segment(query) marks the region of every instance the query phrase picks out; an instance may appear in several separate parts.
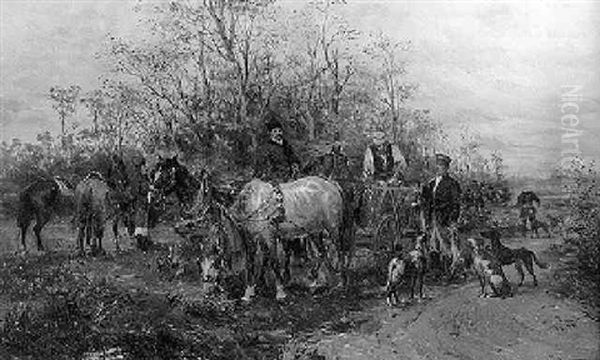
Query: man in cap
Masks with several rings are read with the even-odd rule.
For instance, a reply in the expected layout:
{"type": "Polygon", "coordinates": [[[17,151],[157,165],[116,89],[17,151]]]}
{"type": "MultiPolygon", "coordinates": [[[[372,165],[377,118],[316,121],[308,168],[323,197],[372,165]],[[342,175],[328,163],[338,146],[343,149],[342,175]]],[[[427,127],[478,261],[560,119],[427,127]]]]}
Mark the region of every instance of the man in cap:
{"type": "Polygon", "coordinates": [[[266,125],[269,139],[260,145],[257,154],[255,165],[255,176],[261,180],[279,183],[286,182],[296,177],[299,171],[299,161],[292,148],[283,135],[283,128],[276,115],[271,113],[268,118],[266,125]]]}
{"type": "Polygon", "coordinates": [[[430,241],[430,249],[440,255],[444,270],[449,270],[448,266],[448,261],[452,261],[451,269],[458,260],[459,252],[456,235],[456,229],[455,224],[460,214],[460,201],[461,191],[459,183],[448,174],[449,167],[451,160],[447,155],[441,154],[436,154],[436,176],[423,186],[421,197],[421,202],[424,206],[424,213],[426,221],[431,232],[430,241]]]}
{"type": "Polygon", "coordinates": [[[401,180],[402,173],[406,168],[406,161],[399,149],[397,145],[392,144],[386,140],[384,131],[375,131],[372,136],[373,140],[372,144],[368,146],[364,154],[363,167],[364,177],[379,181],[401,180]]]}

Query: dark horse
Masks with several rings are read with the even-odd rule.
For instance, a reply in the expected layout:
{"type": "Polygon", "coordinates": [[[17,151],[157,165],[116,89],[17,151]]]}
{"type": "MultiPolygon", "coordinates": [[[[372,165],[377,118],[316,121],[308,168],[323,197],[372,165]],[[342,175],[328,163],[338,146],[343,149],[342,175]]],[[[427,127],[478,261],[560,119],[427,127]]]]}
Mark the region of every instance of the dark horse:
{"type": "Polygon", "coordinates": [[[39,251],[44,251],[40,233],[44,226],[49,222],[53,215],[58,214],[69,208],[69,202],[72,198],[73,192],[64,180],[58,177],[51,179],[41,179],[36,181],[25,188],[21,193],[19,197],[19,203],[17,217],[17,223],[20,230],[21,244],[26,251],[26,233],[31,222],[35,219],[36,223],[33,229],[37,240],[37,247],[39,251]]]}
{"type": "Polygon", "coordinates": [[[220,272],[245,273],[246,261],[246,253],[242,235],[226,206],[234,201],[232,194],[234,190],[230,187],[222,187],[217,190],[207,171],[202,170],[198,176],[194,176],[175,156],[170,158],[160,158],[152,174],[150,188],[148,195],[149,223],[157,223],[159,211],[164,205],[165,197],[174,194],[182,205],[181,216],[183,220],[176,225],[175,230],[181,237],[196,239],[197,232],[207,235],[200,240],[201,258],[197,259],[205,282],[214,281],[220,276],[220,272]]]}

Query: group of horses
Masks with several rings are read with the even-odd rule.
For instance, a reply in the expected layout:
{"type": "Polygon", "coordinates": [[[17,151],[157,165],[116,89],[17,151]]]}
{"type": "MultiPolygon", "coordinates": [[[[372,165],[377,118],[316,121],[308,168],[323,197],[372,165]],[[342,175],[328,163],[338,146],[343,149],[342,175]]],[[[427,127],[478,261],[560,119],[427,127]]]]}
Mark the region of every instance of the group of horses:
{"type": "Polygon", "coordinates": [[[210,216],[223,227],[222,234],[214,234],[203,239],[200,267],[205,281],[212,280],[218,272],[232,270],[232,262],[241,261],[246,265],[238,267],[246,285],[244,300],[251,300],[255,293],[256,286],[269,273],[275,281],[276,299],[286,298],[285,285],[289,280],[290,250],[298,239],[308,237],[315,240],[320,251],[320,265],[344,274],[350,260],[352,248],[352,238],[343,236],[346,225],[352,220],[347,218],[353,214],[350,204],[344,197],[342,188],[337,183],[318,176],[307,176],[291,182],[276,184],[254,179],[245,184],[235,196],[231,196],[231,191],[219,191],[209,173],[203,170],[198,176],[194,176],[175,158],[160,161],[153,173],[148,200],[154,202],[172,193],[184,204],[189,216],[198,218],[210,216]]]}
{"type": "Polygon", "coordinates": [[[341,286],[348,281],[347,272],[354,249],[354,231],[362,199],[358,192],[324,176],[308,176],[286,183],[277,184],[253,179],[240,186],[217,186],[217,181],[205,168],[195,175],[175,157],[160,158],[154,169],[142,174],[142,168],[127,169],[123,161],[117,157],[113,158],[112,166],[103,174],[97,171],[90,172],[73,190],[64,180],[57,178],[40,180],[27,187],[21,194],[18,217],[22,246],[26,249],[25,235],[32,220],[37,220],[34,229],[39,251],[44,249],[39,233],[62,198],[74,198],[74,222],[78,229],[78,249],[83,252],[85,242],[95,251],[102,251],[103,230],[106,222],[111,221],[116,248],[119,248],[118,222],[125,225],[130,236],[147,235],[143,228],[155,226],[167,196],[174,194],[181,204],[181,217],[200,219],[210,217],[211,222],[219,224],[219,230],[201,238],[201,252],[198,262],[204,281],[212,281],[227,272],[242,276],[245,286],[244,300],[252,300],[256,287],[270,273],[270,278],[275,280],[275,297],[280,300],[286,297],[285,286],[290,280],[290,253],[299,240],[308,243],[317,259],[317,268],[322,266],[339,275],[341,286]]]}
{"type": "Polygon", "coordinates": [[[20,232],[21,247],[27,252],[26,236],[30,224],[35,221],[33,229],[37,242],[37,249],[42,252],[45,248],[41,236],[41,231],[54,215],[58,213],[74,213],[72,224],[78,229],[77,242],[81,253],[85,251],[84,245],[87,244],[93,252],[103,252],[102,243],[106,223],[112,221],[112,229],[115,240],[115,246],[119,250],[119,224],[122,223],[126,228],[129,235],[133,236],[136,226],[146,221],[146,210],[141,214],[142,208],[147,209],[144,191],[146,181],[143,176],[127,168],[122,158],[113,155],[108,168],[103,173],[99,171],[91,171],[74,187],[65,179],[60,177],[46,178],[40,178],[28,186],[20,193],[18,201],[17,222],[20,232]]]}
{"type": "Polygon", "coordinates": [[[318,176],[309,176],[288,183],[273,184],[255,179],[248,182],[238,191],[217,189],[213,177],[205,170],[193,175],[176,157],[160,159],[154,168],[145,175],[137,168],[133,172],[116,156],[109,170],[104,172],[91,171],[74,188],[61,178],[41,179],[26,187],[20,195],[17,222],[20,229],[22,248],[27,251],[26,236],[30,223],[35,220],[34,232],[36,236],[38,250],[44,250],[40,232],[64,199],[71,199],[75,213],[72,221],[78,230],[77,243],[82,254],[86,243],[93,252],[102,251],[102,242],[105,224],[111,221],[116,248],[119,248],[119,223],[124,224],[130,236],[134,236],[139,229],[156,223],[157,214],[167,196],[174,194],[182,205],[181,217],[217,216],[216,220],[226,229],[226,234],[203,239],[200,265],[205,280],[210,280],[213,274],[241,259],[244,278],[247,285],[244,299],[251,300],[257,284],[269,271],[275,280],[278,300],[285,297],[284,285],[289,279],[289,248],[298,238],[309,236],[318,238],[322,264],[330,269],[343,270],[349,262],[351,246],[342,235],[344,224],[353,213],[347,209],[343,190],[337,183],[318,176]]]}

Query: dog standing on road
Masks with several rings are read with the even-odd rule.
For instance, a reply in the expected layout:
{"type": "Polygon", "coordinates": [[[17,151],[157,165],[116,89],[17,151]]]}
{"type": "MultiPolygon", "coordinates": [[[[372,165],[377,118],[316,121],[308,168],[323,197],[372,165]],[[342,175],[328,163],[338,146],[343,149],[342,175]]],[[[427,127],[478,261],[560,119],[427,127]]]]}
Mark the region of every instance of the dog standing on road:
{"type": "Polygon", "coordinates": [[[403,284],[410,286],[411,296],[411,300],[414,299],[415,289],[418,285],[419,299],[423,299],[423,282],[426,269],[426,260],[424,247],[425,235],[421,234],[416,239],[415,248],[406,254],[399,253],[389,262],[386,288],[387,296],[387,304],[391,306],[397,304],[400,290],[403,284]]]}
{"type": "Polygon", "coordinates": [[[472,249],[473,259],[472,267],[475,271],[479,280],[481,288],[480,297],[499,296],[503,298],[507,296],[513,296],[512,286],[511,286],[502,269],[500,262],[488,251],[484,247],[482,243],[473,238],[469,238],[467,241],[472,249]],[[494,294],[489,295],[486,291],[489,286],[494,294]]]}
{"type": "Polygon", "coordinates": [[[497,259],[501,266],[515,264],[515,268],[521,277],[518,286],[523,285],[525,276],[522,267],[524,266],[532,277],[533,279],[534,286],[537,286],[537,279],[535,275],[533,266],[534,262],[538,267],[544,269],[548,268],[546,264],[538,260],[538,259],[534,252],[524,247],[513,249],[507,247],[500,242],[500,235],[498,231],[494,230],[481,232],[481,236],[485,237],[491,240],[491,251],[495,258],[497,259]]]}

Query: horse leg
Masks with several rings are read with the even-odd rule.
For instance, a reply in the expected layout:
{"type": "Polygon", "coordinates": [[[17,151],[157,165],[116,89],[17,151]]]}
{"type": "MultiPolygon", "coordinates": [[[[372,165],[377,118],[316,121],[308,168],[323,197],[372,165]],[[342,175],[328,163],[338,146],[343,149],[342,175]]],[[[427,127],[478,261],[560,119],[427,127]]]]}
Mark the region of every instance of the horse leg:
{"type": "Polygon", "coordinates": [[[283,244],[282,243],[284,255],[283,267],[284,265],[284,279],[285,283],[289,283],[291,280],[291,259],[294,253],[294,249],[293,248],[294,244],[291,243],[294,241],[299,241],[299,239],[293,239],[283,244]]]}
{"type": "Polygon", "coordinates": [[[97,244],[97,249],[100,255],[104,252],[102,244],[103,235],[104,231],[102,222],[98,222],[96,225],[95,232],[95,236],[97,244]]]}
{"type": "Polygon", "coordinates": [[[528,272],[529,272],[533,279],[533,283],[535,287],[536,286],[538,285],[537,279],[534,272],[533,263],[532,257],[530,256],[524,262],[525,267],[528,272]]]}
{"type": "Polygon", "coordinates": [[[18,226],[20,229],[20,237],[22,246],[24,251],[27,251],[26,241],[26,237],[27,231],[32,220],[31,217],[32,216],[24,215],[18,219],[18,226]]]}
{"type": "Polygon", "coordinates": [[[419,280],[419,299],[423,299],[423,289],[424,283],[423,285],[424,279],[424,271],[422,268],[419,272],[418,278],[419,280]]]}
{"type": "Polygon", "coordinates": [[[86,227],[84,222],[83,222],[79,224],[78,237],[78,244],[80,255],[84,255],[84,237],[86,237],[86,227]]]}
{"type": "Polygon", "coordinates": [[[92,243],[93,237],[93,223],[92,219],[88,217],[85,221],[85,241],[87,245],[88,249],[90,249],[90,251],[94,251],[94,246],[96,245],[92,243]]]}
{"type": "Polygon", "coordinates": [[[118,216],[113,219],[112,228],[114,239],[115,247],[115,251],[118,252],[120,251],[119,241],[118,222],[119,217],[118,216]]]}
{"type": "Polygon", "coordinates": [[[38,251],[44,251],[44,249],[41,238],[41,231],[50,218],[49,214],[45,213],[40,213],[36,218],[36,223],[33,229],[36,236],[37,242],[38,251]]]}
{"type": "Polygon", "coordinates": [[[246,287],[245,292],[241,300],[246,302],[250,302],[255,295],[256,286],[257,280],[264,275],[264,265],[265,260],[262,246],[259,242],[255,248],[251,257],[251,264],[248,266],[249,270],[245,275],[246,279],[246,287]]]}
{"type": "Polygon", "coordinates": [[[516,263],[515,261],[515,268],[519,274],[520,276],[520,281],[518,285],[518,286],[522,286],[524,282],[524,276],[525,278],[524,272],[522,268],[521,261],[519,260],[518,259],[516,263]]]}
{"type": "Polygon", "coordinates": [[[286,255],[283,243],[284,240],[274,236],[268,236],[266,239],[268,249],[267,250],[267,261],[269,264],[268,269],[273,273],[275,282],[276,294],[276,300],[284,300],[287,296],[284,289],[286,269],[285,265],[286,261],[286,255]]]}

